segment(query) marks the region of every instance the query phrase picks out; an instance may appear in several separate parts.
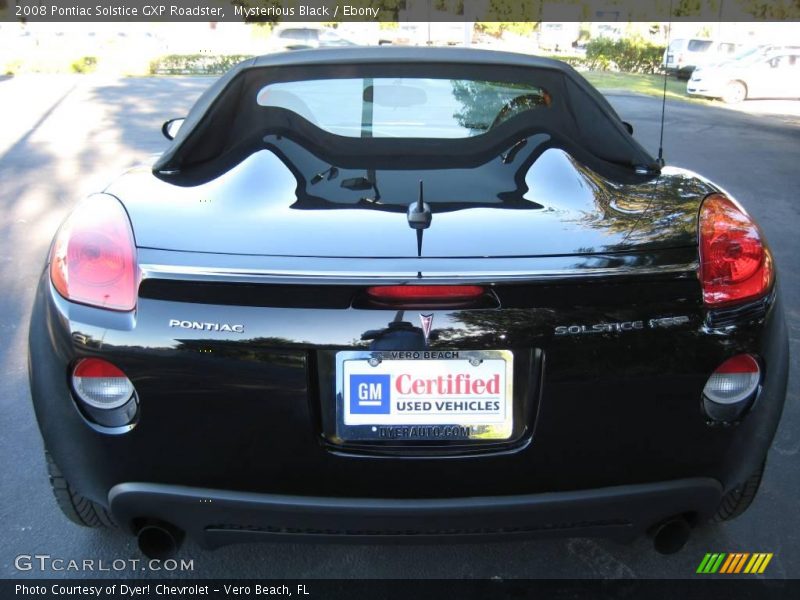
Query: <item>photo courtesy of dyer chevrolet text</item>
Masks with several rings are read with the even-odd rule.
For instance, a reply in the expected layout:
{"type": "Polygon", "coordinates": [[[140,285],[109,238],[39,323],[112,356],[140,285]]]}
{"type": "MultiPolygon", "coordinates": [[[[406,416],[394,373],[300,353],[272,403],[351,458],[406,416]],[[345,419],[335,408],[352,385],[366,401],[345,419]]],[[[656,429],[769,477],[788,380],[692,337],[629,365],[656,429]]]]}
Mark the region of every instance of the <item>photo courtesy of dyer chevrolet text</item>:
{"type": "Polygon", "coordinates": [[[136,585],[126,584],[92,585],[72,585],[59,583],[48,585],[34,585],[16,584],[15,589],[15,596],[76,596],[101,597],[107,596],[138,597],[148,597],[152,594],[160,596],[173,596],[177,598],[188,596],[202,596],[222,593],[228,596],[250,596],[254,595],[277,596],[308,596],[312,595],[305,584],[296,584],[296,590],[285,584],[276,585],[260,584],[242,586],[227,584],[216,587],[199,584],[187,585],[153,584],[136,585]]]}

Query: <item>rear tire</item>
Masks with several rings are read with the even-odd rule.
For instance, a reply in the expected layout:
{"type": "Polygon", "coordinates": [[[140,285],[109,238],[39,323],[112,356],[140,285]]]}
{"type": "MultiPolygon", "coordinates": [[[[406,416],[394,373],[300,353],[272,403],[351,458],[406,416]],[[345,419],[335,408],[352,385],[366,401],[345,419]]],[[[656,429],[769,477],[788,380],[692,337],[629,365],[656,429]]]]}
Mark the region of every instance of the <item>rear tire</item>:
{"type": "Polygon", "coordinates": [[[731,81],[726,86],[722,98],[725,103],[734,104],[744,101],[747,97],[747,88],[741,81],[731,81]]]}
{"type": "Polygon", "coordinates": [[[49,453],[45,450],[45,454],[51,487],[57,503],[64,515],[71,521],[81,526],[97,528],[115,528],[117,525],[106,508],[78,494],[70,485],[49,453]]]}
{"type": "Polygon", "coordinates": [[[723,497],[716,514],[713,518],[714,522],[723,522],[736,518],[747,510],[752,503],[756,496],[763,476],[765,465],[763,465],[743,483],[729,492],[723,497]]]}

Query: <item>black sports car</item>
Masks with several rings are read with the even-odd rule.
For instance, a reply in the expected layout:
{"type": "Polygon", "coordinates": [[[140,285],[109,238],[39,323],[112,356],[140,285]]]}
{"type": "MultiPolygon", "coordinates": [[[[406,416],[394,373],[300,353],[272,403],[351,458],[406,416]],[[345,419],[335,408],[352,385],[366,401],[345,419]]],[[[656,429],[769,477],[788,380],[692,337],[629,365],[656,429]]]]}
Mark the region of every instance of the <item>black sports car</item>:
{"type": "Polygon", "coordinates": [[[183,121],[164,124],[172,143],[153,165],[132,170],[78,206],[57,234],[36,297],[30,333],[30,380],[56,498],[67,516],[82,525],[116,525],[138,535],[142,551],[157,558],[174,552],[185,532],[207,547],[258,539],[414,540],[536,535],[606,536],[623,540],[650,532],[660,552],[676,551],[699,522],[736,517],[753,501],[784,402],[788,364],[787,339],[771,253],[756,223],[726,192],[693,172],[663,166],[640,146],[606,100],[568,65],[522,55],[459,49],[354,48],[278,54],[244,61],[210,87],[183,121]]]}

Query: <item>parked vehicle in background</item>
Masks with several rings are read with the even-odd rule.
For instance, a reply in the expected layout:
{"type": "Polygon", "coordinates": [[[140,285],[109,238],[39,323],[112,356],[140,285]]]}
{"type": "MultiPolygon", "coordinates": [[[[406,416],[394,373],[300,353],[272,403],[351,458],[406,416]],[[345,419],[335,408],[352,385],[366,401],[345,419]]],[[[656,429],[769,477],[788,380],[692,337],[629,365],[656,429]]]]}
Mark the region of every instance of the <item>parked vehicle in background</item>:
{"type": "Polygon", "coordinates": [[[426,29],[422,23],[412,22],[400,22],[396,28],[385,30],[381,32],[380,41],[380,45],[395,45],[408,46],[424,44],[427,39],[426,29]]]}
{"type": "Polygon", "coordinates": [[[538,37],[538,45],[540,49],[556,52],[570,50],[575,46],[580,35],[580,24],[576,22],[543,22],[540,26],[538,37]]]}
{"type": "Polygon", "coordinates": [[[421,46],[427,45],[438,46],[468,45],[471,41],[474,23],[464,22],[431,22],[425,23],[410,22],[401,24],[396,28],[381,32],[380,45],[421,46]]]}
{"type": "Polygon", "coordinates": [[[467,45],[471,42],[474,23],[468,22],[431,22],[428,28],[428,38],[427,42],[431,45],[467,45]]]}
{"type": "Polygon", "coordinates": [[[279,51],[326,47],[335,47],[356,46],[357,44],[341,36],[331,29],[319,27],[279,27],[274,30],[269,43],[269,50],[275,52],[279,51]]]}
{"type": "Polygon", "coordinates": [[[623,36],[623,29],[621,24],[617,23],[607,23],[599,22],[597,23],[592,23],[590,27],[590,35],[591,39],[604,38],[615,41],[619,41],[623,36]]]}
{"type": "Polygon", "coordinates": [[[705,38],[683,38],[672,40],[665,51],[662,65],[669,74],[674,74],[681,78],[688,79],[696,68],[733,57],[741,48],[741,44],[731,41],[724,41],[705,38]]]}
{"type": "Polygon", "coordinates": [[[381,29],[380,23],[374,22],[345,22],[338,25],[335,31],[340,36],[358,45],[369,46],[379,45],[384,36],[385,31],[381,29]]]}
{"type": "Polygon", "coordinates": [[[800,49],[775,50],[764,53],[758,50],[748,53],[739,59],[695,69],[687,85],[687,93],[691,95],[720,98],[729,103],[737,103],[749,98],[800,98],[800,49]]]}

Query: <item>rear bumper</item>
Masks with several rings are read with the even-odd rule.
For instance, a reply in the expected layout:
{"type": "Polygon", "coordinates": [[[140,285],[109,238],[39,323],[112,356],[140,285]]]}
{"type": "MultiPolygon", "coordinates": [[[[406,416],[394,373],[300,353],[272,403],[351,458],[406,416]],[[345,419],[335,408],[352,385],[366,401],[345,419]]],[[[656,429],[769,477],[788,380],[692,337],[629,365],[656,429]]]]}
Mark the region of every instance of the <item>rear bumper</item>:
{"type": "Polygon", "coordinates": [[[690,76],[696,67],[693,65],[686,65],[674,66],[675,65],[665,67],[665,70],[668,75],[690,76]]]}
{"type": "MultiPolygon", "coordinates": [[[[628,336],[596,336],[579,340],[546,337],[540,334],[557,323],[548,311],[510,310],[511,325],[501,324],[496,333],[517,338],[517,346],[541,345],[547,357],[545,376],[519,377],[519,390],[527,380],[541,383],[528,424],[527,443],[503,450],[450,456],[378,452],[378,448],[342,451],[324,438],[324,410],[332,410],[323,393],[333,379],[321,361],[343,349],[353,350],[352,333],[376,328],[392,319],[382,311],[296,309],[226,306],[229,322],[252,324],[250,339],[211,340],[211,333],[176,338],[164,325],[177,315],[210,322],[218,307],[161,300],[141,300],[135,323],[111,321],[121,316],[65,302],[52,290],[45,274],[38,292],[30,329],[30,368],[32,399],[45,445],[73,487],[84,496],[105,506],[110,490],[139,481],[160,485],[159,490],[232,490],[258,498],[364,498],[406,500],[460,498],[548,498],[574,490],[623,489],[644,483],[708,478],[729,490],[747,479],[765,460],[784,402],[788,369],[788,339],[780,305],[777,299],[760,319],[706,331],[700,322],[681,329],[644,331],[628,336]],[[141,400],[141,416],[135,427],[126,433],[107,434],[88,423],[72,400],[66,375],[73,360],[100,355],[129,372],[141,400]],[[730,355],[748,351],[762,356],[768,374],[752,412],[737,427],[710,427],[701,414],[700,395],[709,373],[730,355]],[[275,348],[269,343],[292,329],[296,334],[275,348]],[[332,343],[322,347],[319,332],[326,332],[332,343]]],[[[440,311],[436,323],[451,324],[466,335],[454,349],[492,348],[496,342],[477,337],[455,312],[440,311]]],[[[568,323],[606,318],[606,305],[589,311],[584,307],[557,313],[568,323]]],[[[643,318],[639,303],[622,312],[614,302],[614,320],[643,318]]],[[[674,505],[642,518],[639,529],[652,520],[685,510],[674,505]]],[[[646,303],[649,315],[672,315],[668,297],[661,304],[646,303]]],[[[149,515],[145,510],[134,510],[131,519],[149,515]]],[[[576,521],[597,520],[577,512],[576,521]]],[[[652,293],[639,284],[636,294],[652,293]]],[[[170,517],[154,511],[152,517],[170,517]]]]}
{"type": "Polygon", "coordinates": [[[148,483],[124,483],[114,486],[109,493],[109,506],[116,520],[135,534],[139,520],[156,519],[170,523],[182,529],[199,544],[208,548],[243,542],[308,539],[338,542],[468,540],[494,538],[572,536],[604,537],[626,542],[644,534],[654,525],[674,516],[685,515],[691,523],[704,521],[715,512],[722,496],[722,484],[711,478],[692,478],[665,482],[609,487],[590,490],[507,496],[437,499],[374,499],[315,497],[248,493],[148,483]]]}

